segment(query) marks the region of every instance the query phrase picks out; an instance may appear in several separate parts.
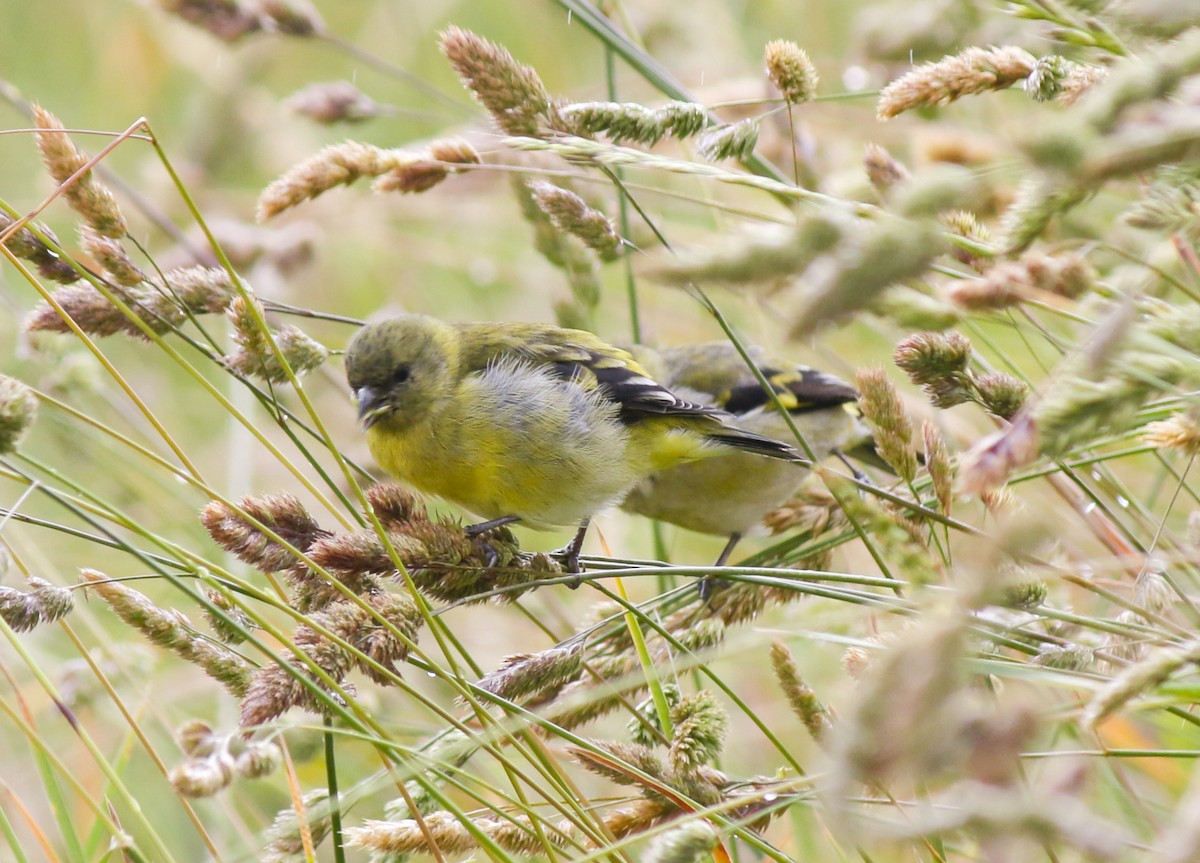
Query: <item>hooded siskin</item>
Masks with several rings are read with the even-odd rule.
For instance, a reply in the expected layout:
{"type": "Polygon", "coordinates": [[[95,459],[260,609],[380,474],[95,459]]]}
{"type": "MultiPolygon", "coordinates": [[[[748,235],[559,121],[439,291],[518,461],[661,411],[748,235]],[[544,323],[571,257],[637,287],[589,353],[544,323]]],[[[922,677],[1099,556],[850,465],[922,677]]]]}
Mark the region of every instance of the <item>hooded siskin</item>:
{"type": "Polygon", "coordinates": [[[728,425],[724,411],[684,400],[654,381],[631,355],[587,333],[548,325],[516,323],[447,323],[421,315],[407,315],[362,327],[347,347],[346,370],[373,457],[386,472],[422,491],[442,497],[487,520],[517,517],[530,528],[545,529],[576,523],[619,501],[637,482],[656,471],[738,449],[787,461],[804,460],[787,443],[728,425]]]}
{"type": "MultiPolygon", "coordinates": [[[[714,458],[662,470],[636,485],[621,505],[625,510],[703,533],[738,537],[759,525],[766,514],[794,495],[807,473],[778,462],[731,453],[714,458]]],[[[730,413],[738,427],[782,441],[795,441],[795,434],[732,343],[721,341],[681,346],[658,351],[638,345],[634,353],[672,392],[695,402],[716,406],[730,413]]],[[[749,353],[817,457],[870,441],[870,433],[857,417],[855,388],[837,378],[811,368],[767,361],[761,348],[751,346],[749,353]]]]}

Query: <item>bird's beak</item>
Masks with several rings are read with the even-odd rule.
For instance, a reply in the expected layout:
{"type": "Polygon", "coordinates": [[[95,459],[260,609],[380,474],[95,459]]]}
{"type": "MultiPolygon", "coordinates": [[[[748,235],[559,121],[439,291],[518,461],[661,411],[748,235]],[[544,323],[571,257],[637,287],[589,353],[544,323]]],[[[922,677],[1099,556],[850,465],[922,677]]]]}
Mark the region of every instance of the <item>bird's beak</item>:
{"type": "Polygon", "coordinates": [[[354,395],[357,402],[359,422],[364,430],[368,429],[385,414],[389,411],[389,407],[382,395],[377,389],[364,386],[354,391],[354,395]]]}

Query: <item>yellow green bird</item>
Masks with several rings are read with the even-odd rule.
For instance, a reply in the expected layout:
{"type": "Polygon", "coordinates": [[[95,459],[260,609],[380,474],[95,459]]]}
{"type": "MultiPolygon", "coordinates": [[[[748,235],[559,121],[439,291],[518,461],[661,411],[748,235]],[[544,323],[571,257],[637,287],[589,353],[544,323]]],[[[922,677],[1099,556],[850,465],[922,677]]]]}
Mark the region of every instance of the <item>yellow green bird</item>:
{"type": "MultiPolygon", "coordinates": [[[[661,470],[637,484],[621,504],[624,510],[668,522],[693,531],[730,537],[716,565],[725,564],[741,536],[760,525],[764,516],[795,494],[806,475],[792,466],[735,452],[661,470]]],[[[732,343],[725,340],[655,350],[639,345],[632,350],[638,360],[679,397],[725,410],[739,428],[782,441],[796,442],[796,436],[770,396],[732,343]]],[[[856,389],[836,377],[805,366],[769,361],[760,347],[750,345],[748,353],[817,458],[870,444],[870,432],[857,416],[856,389]]],[[[708,581],[701,583],[702,593],[707,594],[708,581]]]]}
{"type": "Polygon", "coordinates": [[[807,462],[797,450],[781,440],[734,426],[719,408],[685,400],[655,381],[630,354],[582,331],[531,323],[449,323],[421,315],[406,315],[364,326],[352,339],[345,356],[347,377],[372,456],[386,472],[422,491],[442,497],[487,520],[470,528],[475,533],[516,521],[538,530],[579,523],[576,538],[560,553],[569,571],[579,570],[578,556],[591,515],[619,502],[642,478],[676,465],[739,450],[788,462],[807,462]]]}

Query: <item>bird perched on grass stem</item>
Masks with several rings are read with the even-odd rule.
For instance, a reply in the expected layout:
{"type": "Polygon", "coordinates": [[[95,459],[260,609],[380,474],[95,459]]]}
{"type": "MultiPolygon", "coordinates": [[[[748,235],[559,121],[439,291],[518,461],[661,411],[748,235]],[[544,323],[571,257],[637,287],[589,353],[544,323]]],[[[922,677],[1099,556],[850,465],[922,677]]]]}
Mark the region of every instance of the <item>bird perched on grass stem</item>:
{"type": "Polygon", "coordinates": [[[581,525],[573,541],[559,553],[568,571],[579,572],[578,556],[591,515],[620,501],[639,480],[671,466],[736,451],[788,461],[806,461],[793,447],[777,439],[734,427],[719,408],[686,401],[653,380],[631,355],[586,332],[528,323],[447,323],[422,315],[406,315],[362,327],[346,349],[346,372],[373,457],[385,471],[419,489],[455,503],[488,521],[468,529],[476,533],[513,521],[540,530],[576,523],[581,525]]]}
{"type": "MultiPolygon", "coordinates": [[[[678,525],[692,531],[730,537],[716,564],[725,564],[742,535],[761,524],[763,517],[795,494],[806,473],[778,463],[733,452],[697,463],[679,465],[658,472],[637,484],[621,505],[625,510],[678,525]]],[[[795,433],[734,345],[724,340],[656,350],[638,345],[634,350],[635,357],[679,397],[727,411],[737,427],[783,441],[796,442],[795,433]]],[[[807,367],[767,361],[761,348],[752,345],[747,351],[817,458],[869,443],[871,434],[854,411],[858,394],[852,386],[832,376],[807,367]]],[[[707,597],[712,582],[701,581],[701,595],[707,597]]]]}

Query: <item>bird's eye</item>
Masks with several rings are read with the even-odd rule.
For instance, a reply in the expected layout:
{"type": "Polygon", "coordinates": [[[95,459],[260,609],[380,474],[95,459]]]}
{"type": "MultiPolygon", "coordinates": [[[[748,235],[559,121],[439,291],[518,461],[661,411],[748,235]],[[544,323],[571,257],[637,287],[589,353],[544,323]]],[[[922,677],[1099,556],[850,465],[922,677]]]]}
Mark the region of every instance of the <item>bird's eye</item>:
{"type": "Polygon", "coordinates": [[[410,368],[406,365],[399,365],[393,373],[392,380],[393,384],[401,384],[406,382],[410,376],[410,368]]]}

